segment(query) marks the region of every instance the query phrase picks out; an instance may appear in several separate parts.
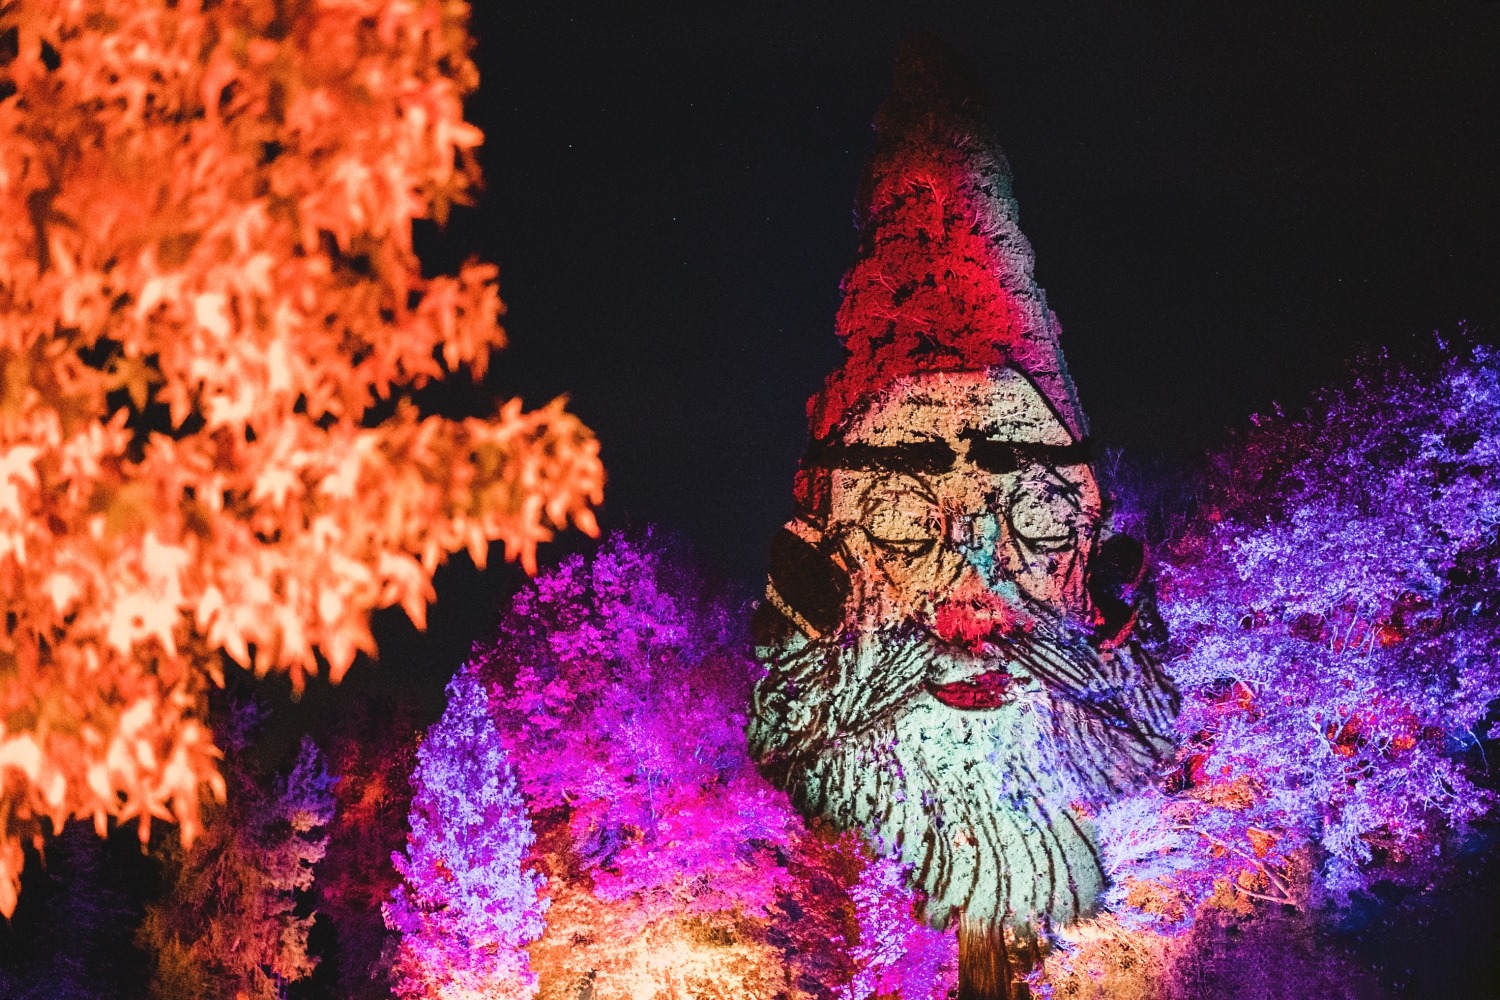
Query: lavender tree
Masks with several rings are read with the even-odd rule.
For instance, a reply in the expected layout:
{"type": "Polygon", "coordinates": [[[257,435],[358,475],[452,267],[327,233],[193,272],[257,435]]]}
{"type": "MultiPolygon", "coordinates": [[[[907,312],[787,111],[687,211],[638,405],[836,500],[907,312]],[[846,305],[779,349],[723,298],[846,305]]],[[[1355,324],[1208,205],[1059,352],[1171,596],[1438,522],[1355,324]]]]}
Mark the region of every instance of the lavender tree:
{"type": "Polygon", "coordinates": [[[400,997],[466,1000],[481,998],[530,998],[537,985],[524,947],[541,934],[547,902],[540,897],[543,878],[523,865],[534,838],[527,812],[491,716],[484,684],[469,670],[460,670],[448,685],[448,706],[418,750],[406,853],[391,856],[403,880],[383,908],[388,927],[401,935],[392,976],[400,997]]]}
{"type": "MultiPolygon", "coordinates": [[[[1123,928],[1170,934],[1188,930],[1208,917],[1262,922],[1286,903],[1310,917],[1337,912],[1376,879],[1422,886],[1447,863],[1467,827],[1494,807],[1494,797],[1481,780],[1486,719],[1500,688],[1500,354],[1461,339],[1430,348],[1425,359],[1398,366],[1382,356],[1357,367],[1346,385],[1323,395],[1304,415],[1263,415],[1210,465],[1194,517],[1162,551],[1160,607],[1172,635],[1167,667],[1184,694],[1176,768],[1161,785],[1114,804],[1097,818],[1111,884],[1106,901],[1123,928]]],[[[1127,498],[1126,519],[1150,507],[1127,498]]]]}

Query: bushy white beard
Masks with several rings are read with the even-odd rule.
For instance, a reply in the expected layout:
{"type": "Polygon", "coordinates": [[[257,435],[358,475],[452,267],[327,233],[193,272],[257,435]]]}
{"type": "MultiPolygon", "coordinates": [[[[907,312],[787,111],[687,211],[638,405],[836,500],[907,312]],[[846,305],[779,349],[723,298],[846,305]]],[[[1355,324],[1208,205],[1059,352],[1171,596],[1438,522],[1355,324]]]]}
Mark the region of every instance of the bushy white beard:
{"type": "Polygon", "coordinates": [[[842,827],[864,830],[883,849],[911,867],[915,886],[925,894],[928,920],[942,927],[958,911],[975,921],[1032,924],[1042,919],[1065,925],[1088,913],[1104,885],[1091,827],[1070,806],[1069,787],[1047,765],[1057,754],[1047,747],[1036,710],[1024,703],[981,712],[955,710],[920,692],[900,713],[851,739],[838,741],[792,776],[807,807],[842,827]]]}
{"type": "Polygon", "coordinates": [[[750,730],[751,750],[807,813],[822,815],[840,828],[857,828],[912,869],[913,885],[925,895],[927,920],[942,927],[961,912],[967,920],[1020,926],[1070,923],[1089,913],[1104,885],[1092,826],[1073,803],[1100,802],[1141,779],[1166,744],[1161,734],[1170,715],[1170,691],[1148,662],[1138,662],[1127,649],[1103,656],[1087,648],[1032,635],[994,664],[1025,676],[1005,705],[985,710],[962,710],[940,703],[923,685],[952,667],[973,672],[977,661],[910,629],[895,629],[845,642],[810,642],[798,635],[766,657],[771,671],[757,688],[750,730]]]}

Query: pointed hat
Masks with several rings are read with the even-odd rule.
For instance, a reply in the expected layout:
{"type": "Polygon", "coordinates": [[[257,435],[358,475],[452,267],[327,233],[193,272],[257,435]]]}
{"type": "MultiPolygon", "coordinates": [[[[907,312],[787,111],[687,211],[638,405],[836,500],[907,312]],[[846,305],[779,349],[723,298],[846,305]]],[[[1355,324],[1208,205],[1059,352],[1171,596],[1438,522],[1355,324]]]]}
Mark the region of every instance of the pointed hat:
{"type": "Polygon", "coordinates": [[[988,129],[983,86],[959,54],[935,37],[909,38],[898,59],[893,90],[876,117],[876,147],[859,195],[856,218],[862,237],[858,260],[844,277],[836,328],[848,356],[808,404],[811,435],[821,441],[859,411],[862,405],[903,377],[921,372],[979,370],[1008,365],[1029,377],[1076,441],[1086,437],[1087,425],[1061,351],[1059,326],[1033,276],[1033,249],[1019,229],[1008,164],[988,129]]]}

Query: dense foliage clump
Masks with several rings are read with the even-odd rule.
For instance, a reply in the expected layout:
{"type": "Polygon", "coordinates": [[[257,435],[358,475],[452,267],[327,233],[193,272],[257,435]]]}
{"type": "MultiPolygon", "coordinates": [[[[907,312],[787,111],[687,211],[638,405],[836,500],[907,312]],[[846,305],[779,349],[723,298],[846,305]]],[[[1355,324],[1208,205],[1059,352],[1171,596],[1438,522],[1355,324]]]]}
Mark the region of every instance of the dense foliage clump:
{"type": "MultiPolygon", "coordinates": [[[[1301,415],[1260,417],[1211,463],[1181,528],[1160,549],[1160,607],[1172,637],[1167,667],[1184,693],[1176,766],[1155,788],[1106,809],[1098,819],[1114,881],[1108,904],[1126,937],[1131,927],[1156,934],[1186,931],[1205,918],[1262,918],[1284,903],[1312,917],[1338,913],[1378,880],[1420,884],[1448,864],[1469,827],[1493,807],[1482,743],[1497,738],[1490,714],[1500,692],[1500,357],[1492,349],[1459,343],[1406,366],[1375,358],[1301,415]]],[[[1123,522],[1161,517],[1151,497],[1124,496],[1123,522]]]]}
{"type": "Polygon", "coordinates": [[[455,275],[424,276],[411,242],[415,220],[439,220],[476,188],[479,130],[463,120],[463,96],[477,85],[463,0],[315,3],[20,0],[0,8],[0,423],[0,596],[8,626],[0,632],[0,914],[13,912],[23,844],[72,819],[138,821],[144,841],[153,817],[177,820],[185,844],[199,832],[199,797],[225,793],[201,698],[227,658],[258,673],[343,675],[359,653],[374,654],[370,612],[398,604],[421,627],[438,565],[457,551],[483,565],[492,542],[533,570],[537,544],[570,522],[590,532],[603,481],[596,440],[559,402],[528,413],[513,399],[485,418],[448,419],[419,411],[412,394],[423,385],[466,372],[480,377],[504,340],[494,266],[471,261],[455,275]]]}
{"type": "Polygon", "coordinates": [[[406,850],[391,857],[402,879],[383,908],[387,925],[400,936],[391,977],[397,996],[414,999],[477,1000],[481,998],[530,998],[536,989],[524,947],[540,934],[547,902],[538,896],[543,880],[523,864],[535,836],[490,711],[484,684],[468,670],[461,670],[448,685],[448,704],[442,718],[429,729],[417,753],[406,850]]]}
{"type": "Polygon", "coordinates": [[[305,737],[286,775],[267,774],[252,765],[247,752],[265,713],[252,701],[236,703],[221,731],[235,756],[226,773],[232,796],[226,805],[212,808],[203,836],[187,849],[170,838],[158,843],[164,885],[161,897],[148,907],[136,939],[150,957],[151,973],[148,994],[153,1000],[180,1000],[208,996],[243,997],[247,1000],[279,1000],[287,985],[309,977],[319,960],[308,947],[314,917],[305,904],[317,870],[327,851],[329,826],[335,811],[334,783],[316,745],[305,737]]]}

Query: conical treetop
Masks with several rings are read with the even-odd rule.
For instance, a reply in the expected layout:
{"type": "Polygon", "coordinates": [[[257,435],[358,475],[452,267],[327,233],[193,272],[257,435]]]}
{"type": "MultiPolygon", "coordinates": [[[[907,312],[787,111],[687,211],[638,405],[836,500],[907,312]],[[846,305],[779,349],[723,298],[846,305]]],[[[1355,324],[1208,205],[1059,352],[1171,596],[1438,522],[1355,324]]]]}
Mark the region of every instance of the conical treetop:
{"type": "Polygon", "coordinates": [[[817,440],[826,437],[870,399],[905,376],[921,372],[982,370],[1007,365],[1030,377],[1076,441],[1087,435],[1087,425],[1061,351],[1058,324],[1033,276],[1033,251],[1020,229],[1008,165],[987,124],[987,104],[980,81],[960,55],[936,38],[918,35],[907,42],[898,59],[893,90],[876,117],[876,148],[861,188],[856,217],[862,236],[858,259],[846,275],[835,328],[847,352],[846,360],[809,404],[810,429],[817,440]]]}

